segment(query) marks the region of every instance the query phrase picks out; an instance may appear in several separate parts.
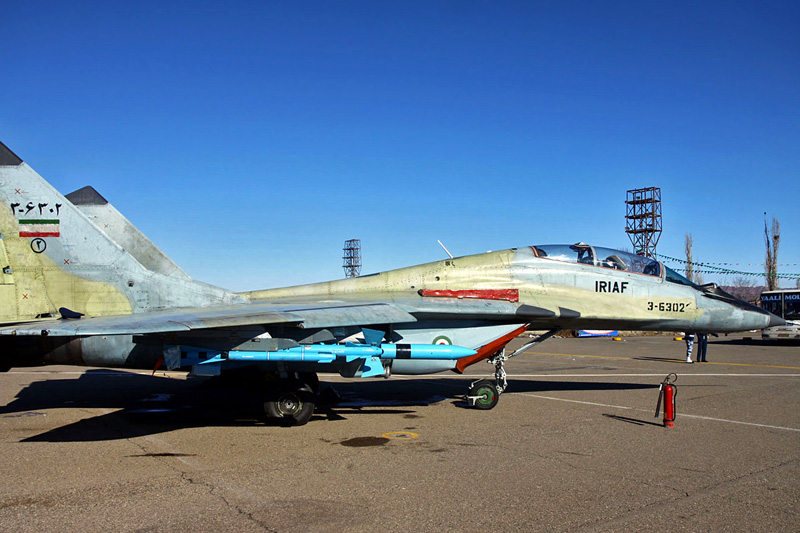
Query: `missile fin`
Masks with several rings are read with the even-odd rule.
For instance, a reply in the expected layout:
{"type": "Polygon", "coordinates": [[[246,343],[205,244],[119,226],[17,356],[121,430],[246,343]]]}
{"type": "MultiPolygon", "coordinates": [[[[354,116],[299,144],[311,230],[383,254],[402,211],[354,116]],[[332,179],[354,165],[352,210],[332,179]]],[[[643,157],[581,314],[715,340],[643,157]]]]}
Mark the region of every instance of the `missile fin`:
{"type": "Polygon", "coordinates": [[[370,377],[381,376],[385,374],[385,370],[382,362],[379,357],[371,357],[364,360],[361,376],[362,378],[366,377],[370,377]]]}
{"type": "Polygon", "coordinates": [[[365,328],[361,328],[365,339],[365,344],[375,346],[380,345],[384,337],[384,332],[376,330],[365,328]]]}

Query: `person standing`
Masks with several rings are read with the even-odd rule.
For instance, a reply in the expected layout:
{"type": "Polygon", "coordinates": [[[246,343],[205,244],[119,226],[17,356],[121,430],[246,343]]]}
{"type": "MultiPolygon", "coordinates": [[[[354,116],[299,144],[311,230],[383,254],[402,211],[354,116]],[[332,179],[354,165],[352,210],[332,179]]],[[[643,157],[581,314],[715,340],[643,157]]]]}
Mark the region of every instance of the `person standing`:
{"type": "Polygon", "coordinates": [[[686,332],[685,336],[685,340],[687,349],[686,362],[689,363],[693,363],[692,356],[692,352],[695,339],[695,333],[691,332],[686,332]]]}
{"type": "MultiPolygon", "coordinates": [[[[707,355],[708,334],[704,333],[699,333],[697,337],[697,343],[698,347],[697,360],[699,362],[707,362],[706,353],[707,355]]],[[[710,334],[716,337],[718,335],[714,333],[710,334]]]]}

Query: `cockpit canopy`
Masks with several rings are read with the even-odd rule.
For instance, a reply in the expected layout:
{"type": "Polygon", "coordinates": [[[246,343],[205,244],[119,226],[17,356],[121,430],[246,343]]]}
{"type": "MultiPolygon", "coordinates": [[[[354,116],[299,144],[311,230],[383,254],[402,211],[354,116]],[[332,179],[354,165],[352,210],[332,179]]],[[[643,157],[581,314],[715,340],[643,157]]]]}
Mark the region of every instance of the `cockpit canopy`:
{"type": "Polygon", "coordinates": [[[662,273],[662,264],[653,259],[623,251],[592,246],[581,242],[573,245],[537,245],[532,248],[537,257],[561,261],[591,265],[599,267],[631,272],[660,277],[662,273]]]}

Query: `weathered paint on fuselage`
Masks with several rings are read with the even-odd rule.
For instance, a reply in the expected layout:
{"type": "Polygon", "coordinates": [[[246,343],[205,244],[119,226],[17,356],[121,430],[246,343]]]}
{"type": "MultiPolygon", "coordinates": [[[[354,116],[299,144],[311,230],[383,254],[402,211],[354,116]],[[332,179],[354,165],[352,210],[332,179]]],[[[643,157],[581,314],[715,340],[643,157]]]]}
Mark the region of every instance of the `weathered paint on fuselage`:
{"type": "Polygon", "coordinates": [[[664,271],[655,276],[603,267],[536,257],[531,246],[439,261],[362,277],[285,288],[242,293],[250,299],[292,302],[323,299],[334,301],[382,300],[419,312],[440,313],[447,303],[463,314],[473,311],[475,317],[490,321],[529,323],[531,327],[573,329],[623,329],[660,331],[739,331],[762,328],[769,324],[770,317],[753,306],[736,305],[710,297],[702,289],[665,280],[664,271]],[[519,302],[490,301],[420,296],[420,290],[459,290],[476,289],[515,289],[519,291],[519,302]]]}

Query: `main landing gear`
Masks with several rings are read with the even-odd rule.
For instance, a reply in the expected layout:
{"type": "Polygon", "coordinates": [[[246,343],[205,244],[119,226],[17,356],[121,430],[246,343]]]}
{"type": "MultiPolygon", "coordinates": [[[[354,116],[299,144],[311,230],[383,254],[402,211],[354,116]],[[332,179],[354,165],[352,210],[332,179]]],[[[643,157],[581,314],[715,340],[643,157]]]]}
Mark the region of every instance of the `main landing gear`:
{"type": "Polygon", "coordinates": [[[269,421],[288,426],[297,426],[306,424],[314,413],[316,397],[319,387],[319,380],[316,373],[309,372],[307,373],[297,373],[290,377],[280,379],[273,388],[264,394],[263,405],[264,414],[269,421]]]}
{"type": "Polygon", "coordinates": [[[500,395],[507,389],[507,375],[504,367],[505,361],[548,339],[562,330],[560,329],[552,329],[534,339],[507,356],[505,353],[505,347],[500,350],[486,360],[495,366],[495,381],[488,379],[482,379],[471,383],[466,398],[469,406],[482,410],[488,410],[493,408],[497,405],[500,395]]]}

